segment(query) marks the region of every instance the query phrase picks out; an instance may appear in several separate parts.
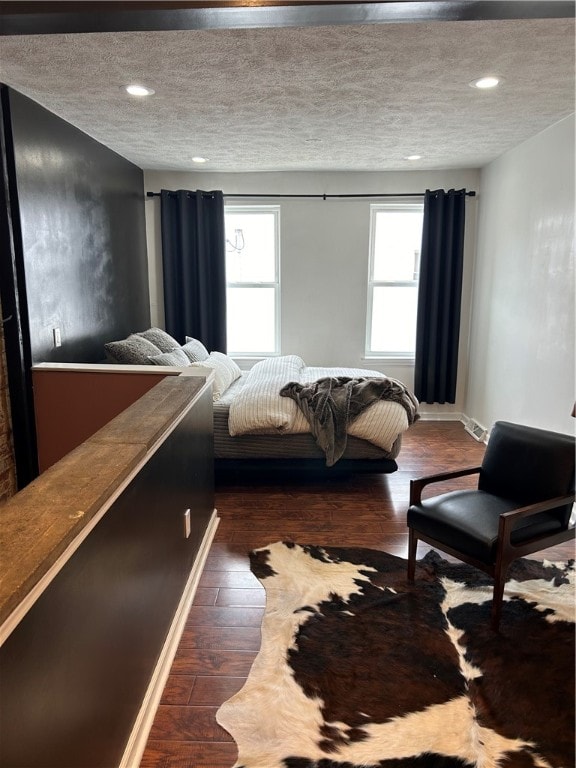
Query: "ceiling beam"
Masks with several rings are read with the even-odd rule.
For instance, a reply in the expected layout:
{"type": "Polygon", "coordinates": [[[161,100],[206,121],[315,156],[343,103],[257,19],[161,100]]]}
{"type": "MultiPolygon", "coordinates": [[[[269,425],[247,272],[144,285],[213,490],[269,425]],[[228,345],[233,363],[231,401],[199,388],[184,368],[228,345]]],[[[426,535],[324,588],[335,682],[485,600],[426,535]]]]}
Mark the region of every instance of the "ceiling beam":
{"type": "Polygon", "coordinates": [[[204,29],[287,27],[350,24],[398,23],[451,21],[575,18],[575,3],[571,0],[464,0],[459,2],[448,0],[430,0],[423,2],[408,0],[383,0],[372,2],[357,2],[345,0],[217,0],[213,2],[4,2],[0,4],[0,35],[19,35],[106,32],[186,30],[204,29]]]}

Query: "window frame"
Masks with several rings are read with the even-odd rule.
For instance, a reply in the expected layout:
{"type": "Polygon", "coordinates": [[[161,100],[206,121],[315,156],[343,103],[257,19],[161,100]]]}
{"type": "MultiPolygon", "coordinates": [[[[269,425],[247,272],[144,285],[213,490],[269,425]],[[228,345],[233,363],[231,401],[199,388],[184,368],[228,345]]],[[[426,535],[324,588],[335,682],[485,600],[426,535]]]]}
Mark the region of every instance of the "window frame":
{"type": "Polygon", "coordinates": [[[280,286],[280,213],[281,209],[280,205],[252,204],[238,204],[233,202],[225,204],[224,209],[225,223],[227,213],[264,214],[274,214],[274,265],[275,281],[239,282],[230,282],[226,275],[226,292],[230,288],[273,288],[275,313],[274,322],[274,351],[261,351],[241,352],[231,349],[227,351],[229,355],[239,359],[250,359],[274,357],[280,355],[280,299],[281,295],[280,286]]]}
{"type": "Polygon", "coordinates": [[[420,211],[424,215],[424,197],[415,196],[411,202],[397,200],[388,202],[374,203],[370,205],[370,226],[368,272],[366,322],[365,345],[365,359],[378,359],[410,363],[414,363],[415,351],[409,351],[371,350],[372,319],[374,302],[374,289],[380,287],[418,287],[420,279],[411,281],[401,280],[374,280],[375,249],[377,213],[381,211],[420,211]]]}

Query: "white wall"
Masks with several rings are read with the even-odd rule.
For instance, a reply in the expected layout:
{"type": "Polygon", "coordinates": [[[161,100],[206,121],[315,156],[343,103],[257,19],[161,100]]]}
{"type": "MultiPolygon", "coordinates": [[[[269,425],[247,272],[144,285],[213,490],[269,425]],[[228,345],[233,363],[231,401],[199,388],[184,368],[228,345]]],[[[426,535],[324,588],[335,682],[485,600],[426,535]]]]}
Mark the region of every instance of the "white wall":
{"type": "Polygon", "coordinates": [[[574,116],[571,116],[505,154],[482,170],[480,183],[478,238],[474,284],[470,347],[469,381],[465,403],[465,412],[489,429],[498,418],[567,433],[574,433],[575,421],[570,415],[575,400],[574,251],[575,194],[574,189],[574,116]]]}
{"type": "MultiPolygon", "coordinates": [[[[379,369],[413,387],[413,366],[364,359],[369,239],[370,200],[342,200],[285,199],[268,201],[281,204],[281,352],[298,354],[310,365],[339,365],[379,369]]],[[[473,170],[370,173],[264,173],[244,174],[186,173],[145,171],[145,191],[165,189],[221,189],[228,195],[227,202],[234,203],[233,194],[246,193],[288,194],[423,193],[426,188],[464,188],[477,190],[480,172],[473,170]]],[[[422,409],[431,413],[462,412],[465,394],[469,311],[476,231],[476,198],[467,198],[467,213],[460,366],[456,406],[426,406],[422,409]]],[[[161,250],[158,197],[146,202],[152,321],[163,326],[161,250]]]]}

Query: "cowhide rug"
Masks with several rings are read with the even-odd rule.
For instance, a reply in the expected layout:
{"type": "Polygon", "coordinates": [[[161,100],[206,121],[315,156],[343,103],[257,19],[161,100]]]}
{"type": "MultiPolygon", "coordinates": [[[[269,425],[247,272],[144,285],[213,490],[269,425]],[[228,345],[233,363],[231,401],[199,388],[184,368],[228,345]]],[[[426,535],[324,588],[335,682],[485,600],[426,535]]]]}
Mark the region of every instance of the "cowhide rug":
{"type": "Polygon", "coordinates": [[[279,542],[251,553],[251,568],[266,588],[267,605],[263,622],[261,648],[244,687],[218,709],[217,720],[234,738],[240,751],[236,767],[253,768],[557,768],[574,767],[574,561],[556,564],[522,559],[511,565],[499,633],[490,630],[491,579],[463,564],[451,564],[432,552],[420,561],[413,586],[406,581],[406,561],[385,553],[365,549],[323,548],[279,542]]]}

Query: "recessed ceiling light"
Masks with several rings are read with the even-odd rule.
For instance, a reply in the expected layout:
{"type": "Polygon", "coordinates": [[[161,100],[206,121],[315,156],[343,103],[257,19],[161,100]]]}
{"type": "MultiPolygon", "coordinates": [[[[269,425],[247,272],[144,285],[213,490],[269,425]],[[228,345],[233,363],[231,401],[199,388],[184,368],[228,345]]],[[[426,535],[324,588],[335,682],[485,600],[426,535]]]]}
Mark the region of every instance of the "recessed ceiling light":
{"type": "Polygon", "coordinates": [[[192,162],[200,164],[205,163],[206,163],[208,159],[200,156],[196,156],[192,158],[192,162]]]}
{"type": "Polygon", "coordinates": [[[130,95],[139,97],[148,96],[153,94],[156,92],[152,89],[141,85],[133,84],[125,87],[125,89],[130,95]]]}
{"type": "Polygon", "coordinates": [[[422,156],[418,154],[415,154],[407,156],[403,159],[411,161],[415,161],[421,159],[422,156]]]}
{"type": "Polygon", "coordinates": [[[502,81],[502,79],[495,76],[487,76],[475,80],[469,83],[470,86],[475,88],[482,89],[490,89],[495,87],[499,85],[502,81]]]}

